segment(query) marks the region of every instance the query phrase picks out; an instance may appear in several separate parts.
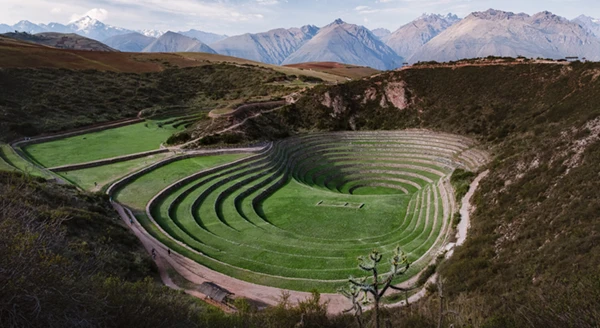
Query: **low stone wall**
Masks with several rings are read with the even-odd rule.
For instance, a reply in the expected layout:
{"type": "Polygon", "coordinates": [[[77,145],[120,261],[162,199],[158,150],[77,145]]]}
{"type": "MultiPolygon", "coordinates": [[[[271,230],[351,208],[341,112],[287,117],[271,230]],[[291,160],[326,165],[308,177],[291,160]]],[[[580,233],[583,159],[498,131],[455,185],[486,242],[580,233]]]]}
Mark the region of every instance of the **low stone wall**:
{"type": "Polygon", "coordinates": [[[144,119],[135,118],[137,119],[129,119],[121,121],[113,122],[100,125],[93,127],[89,127],[73,130],[69,132],[63,132],[50,135],[37,137],[28,139],[24,139],[11,143],[11,146],[16,147],[23,147],[34,144],[52,141],[84,134],[103,131],[109,129],[121,127],[134,124],[139,123],[144,121],[144,119]]]}
{"type": "Polygon", "coordinates": [[[224,149],[218,151],[202,153],[192,153],[174,157],[172,157],[154,164],[139,171],[135,172],[124,178],[112,185],[108,188],[106,193],[111,196],[118,190],[122,187],[130,183],[130,182],[147,173],[174,162],[190,158],[206,156],[210,156],[228,154],[257,153],[261,152],[265,149],[260,149],[253,151],[246,149],[241,150],[235,149],[224,149]]]}
{"type": "Polygon", "coordinates": [[[62,166],[48,169],[51,171],[56,173],[61,172],[77,170],[85,169],[100,166],[112,164],[127,161],[145,157],[158,154],[167,153],[171,150],[168,149],[160,149],[156,150],[128,155],[106,159],[95,161],[83,163],[67,165],[62,166]]]}

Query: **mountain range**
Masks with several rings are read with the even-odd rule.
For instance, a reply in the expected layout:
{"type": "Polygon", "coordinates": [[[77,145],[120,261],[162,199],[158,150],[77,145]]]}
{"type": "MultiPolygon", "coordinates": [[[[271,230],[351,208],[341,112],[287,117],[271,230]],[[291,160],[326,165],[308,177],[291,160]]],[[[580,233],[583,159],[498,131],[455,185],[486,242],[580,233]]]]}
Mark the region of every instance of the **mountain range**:
{"type": "Polygon", "coordinates": [[[47,32],[74,33],[102,42],[114,49],[130,52],[165,52],[198,51],[228,55],[278,65],[314,61],[333,61],[382,69],[393,69],[401,66],[403,62],[414,63],[420,61],[450,61],[465,58],[492,56],[520,56],[559,59],[568,56],[584,57],[590,60],[600,60],[600,20],[583,15],[571,20],[544,11],[533,16],[491,9],[483,12],[475,12],[462,19],[454,15],[426,14],[392,32],[385,29],[375,29],[371,31],[362,26],[347,23],[339,19],[324,27],[309,25],[298,28],[280,28],[261,33],[249,33],[230,37],[223,35],[194,30],[175,32],[170,31],[144,30],[136,31],[108,25],[87,16],[65,25],[59,23],[39,24],[23,21],[11,26],[0,23],[0,33],[20,31],[32,34],[47,32]]]}
{"type": "Polygon", "coordinates": [[[339,19],[321,29],[317,34],[284,60],[282,65],[321,61],[339,62],[363,66],[367,66],[382,70],[387,70],[396,68],[402,65],[403,59],[365,27],[347,23],[339,19]]]}
{"type": "Polygon", "coordinates": [[[220,54],[248,59],[271,64],[281,64],[287,58],[305,44],[309,40],[319,33],[319,27],[308,25],[300,28],[280,29],[271,30],[263,33],[251,34],[246,34],[230,37],[209,45],[211,47],[220,54]]]}
{"type": "Polygon", "coordinates": [[[570,56],[586,57],[591,60],[600,60],[600,39],[589,30],[577,23],[548,12],[541,12],[532,16],[523,13],[517,14],[495,10],[490,10],[483,12],[474,12],[459,22],[449,27],[425,44],[409,58],[409,62],[415,62],[421,60],[449,61],[466,58],[493,56],[505,56],[512,57],[523,56],[531,58],[547,58],[558,59],[570,56]]]}

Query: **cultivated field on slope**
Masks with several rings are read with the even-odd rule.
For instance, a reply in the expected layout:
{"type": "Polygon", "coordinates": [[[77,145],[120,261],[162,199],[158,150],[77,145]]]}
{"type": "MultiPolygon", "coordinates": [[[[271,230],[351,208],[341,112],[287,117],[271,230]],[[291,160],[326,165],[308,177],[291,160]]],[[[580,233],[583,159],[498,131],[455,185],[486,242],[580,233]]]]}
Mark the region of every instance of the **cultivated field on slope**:
{"type": "Polygon", "coordinates": [[[176,132],[183,131],[183,126],[176,127],[172,124],[165,124],[163,121],[147,121],[125,126],[66,138],[48,142],[34,144],[24,147],[24,151],[30,158],[44,166],[50,168],[70,164],[82,163],[136,153],[159,149],[160,145],[176,132]]]}
{"type": "MultiPolygon", "coordinates": [[[[308,291],[314,289],[331,292],[344,283],[349,275],[362,275],[356,267],[356,257],[378,247],[386,256],[396,245],[400,245],[414,263],[409,273],[401,279],[409,279],[423,268],[447,238],[453,207],[453,195],[448,179],[455,168],[477,169],[485,160],[485,154],[473,149],[472,141],[456,136],[435,134],[423,131],[400,131],[396,132],[374,132],[313,134],[279,141],[267,150],[215,168],[216,162],[204,171],[189,159],[172,163],[141,175],[113,193],[113,198],[133,208],[136,216],[146,230],[168,247],[212,269],[246,281],[283,288],[308,291]]],[[[202,163],[210,157],[192,159],[202,163]]]]}
{"type": "Polygon", "coordinates": [[[126,161],[89,168],[68,171],[57,173],[63,178],[85,190],[94,192],[99,190],[121,177],[153,164],[166,158],[173,155],[170,153],[161,153],[126,161]]]}
{"type": "Polygon", "coordinates": [[[358,79],[368,77],[381,72],[377,70],[369,67],[368,67],[345,64],[333,62],[308,62],[310,63],[293,64],[289,65],[285,65],[285,67],[300,69],[306,71],[315,71],[324,72],[330,74],[337,75],[353,79],[358,79]]]}
{"type": "Polygon", "coordinates": [[[130,183],[127,188],[120,190],[115,194],[115,198],[127,205],[138,210],[143,210],[147,204],[156,193],[165,188],[173,182],[202,170],[234,161],[249,155],[239,154],[227,154],[225,155],[208,156],[196,157],[179,160],[161,167],[139,177],[130,183]]]}

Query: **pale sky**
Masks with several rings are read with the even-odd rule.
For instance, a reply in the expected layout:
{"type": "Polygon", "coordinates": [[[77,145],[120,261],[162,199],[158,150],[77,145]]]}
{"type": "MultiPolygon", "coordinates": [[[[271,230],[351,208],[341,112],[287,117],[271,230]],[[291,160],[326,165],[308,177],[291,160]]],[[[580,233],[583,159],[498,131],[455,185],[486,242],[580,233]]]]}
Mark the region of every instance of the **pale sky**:
{"type": "Polygon", "coordinates": [[[309,24],[323,27],[339,17],[347,22],[366,26],[371,29],[381,27],[393,30],[425,13],[453,13],[463,17],[474,11],[483,11],[491,8],[508,11],[532,14],[546,10],[571,19],[582,14],[600,18],[600,1],[596,0],[373,0],[369,1],[345,0],[136,0],[0,0],[0,22],[11,25],[23,19],[38,23],[58,22],[65,24],[74,19],[87,14],[108,24],[129,29],[187,30],[192,28],[209,32],[231,35],[261,32],[280,27],[298,27],[309,24]]]}

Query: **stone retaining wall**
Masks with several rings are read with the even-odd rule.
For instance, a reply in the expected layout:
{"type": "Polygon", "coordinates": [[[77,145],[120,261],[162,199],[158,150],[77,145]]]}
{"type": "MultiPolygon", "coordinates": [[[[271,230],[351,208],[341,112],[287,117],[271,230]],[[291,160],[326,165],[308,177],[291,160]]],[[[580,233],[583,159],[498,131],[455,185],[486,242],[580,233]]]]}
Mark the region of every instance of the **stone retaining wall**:
{"type": "Polygon", "coordinates": [[[106,165],[127,161],[145,157],[158,154],[167,153],[171,150],[168,149],[160,149],[146,152],[138,153],[117,157],[95,161],[83,163],[66,165],[48,169],[51,171],[56,173],[61,172],[91,168],[106,165]]]}

